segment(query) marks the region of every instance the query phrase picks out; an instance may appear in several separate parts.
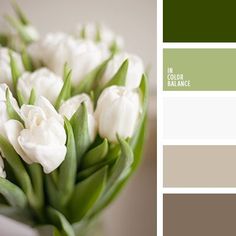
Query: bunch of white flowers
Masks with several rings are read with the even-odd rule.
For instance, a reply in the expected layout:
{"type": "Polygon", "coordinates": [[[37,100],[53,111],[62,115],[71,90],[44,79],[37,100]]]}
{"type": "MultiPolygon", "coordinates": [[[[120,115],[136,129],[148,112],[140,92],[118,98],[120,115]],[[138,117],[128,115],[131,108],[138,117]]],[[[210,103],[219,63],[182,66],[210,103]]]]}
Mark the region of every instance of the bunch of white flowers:
{"type": "Polygon", "coordinates": [[[24,46],[20,49],[13,47],[5,41],[0,41],[0,98],[0,192],[12,207],[22,210],[22,220],[26,218],[36,224],[49,224],[54,225],[57,235],[74,236],[77,229],[81,230],[81,225],[87,225],[102,209],[108,205],[137,167],[141,157],[144,139],[147,109],[147,81],[142,60],[138,56],[124,52],[121,38],[105,27],[94,24],[79,25],[73,34],[59,33],[50,33],[41,38],[16,4],[17,19],[8,16],[9,22],[13,25],[24,46]]]}

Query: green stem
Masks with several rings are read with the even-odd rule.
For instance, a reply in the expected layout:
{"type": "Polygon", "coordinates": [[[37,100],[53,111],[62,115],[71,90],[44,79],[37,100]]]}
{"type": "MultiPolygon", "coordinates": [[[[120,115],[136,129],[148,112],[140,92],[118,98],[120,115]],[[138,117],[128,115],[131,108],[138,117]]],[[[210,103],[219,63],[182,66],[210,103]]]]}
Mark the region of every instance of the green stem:
{"type": "Polygon", "coordinates": [[[29,166],[29,170],[33,185],[33,196],[34,201],[32,201],[32,204],[35,212],[38,218],[43,222],[44,216],[43,212],[44,200],[43,183],[42,170],[39,164],[32,164],[30,165],[29,166]]]}

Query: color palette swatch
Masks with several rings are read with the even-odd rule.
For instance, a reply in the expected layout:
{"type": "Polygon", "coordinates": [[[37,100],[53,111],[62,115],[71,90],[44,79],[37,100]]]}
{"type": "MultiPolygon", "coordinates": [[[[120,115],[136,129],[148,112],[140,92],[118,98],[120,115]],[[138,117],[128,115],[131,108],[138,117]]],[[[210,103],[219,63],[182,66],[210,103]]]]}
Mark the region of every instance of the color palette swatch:
{"type": "Polygon", "coordinates": [[[165,97],[163,100],[163,104],[164,108],[163,112],[164,120],[164,139],[176,139],[180,140],[189,139],[209,139],[213,140],[220,139],[236,139],[236,97],[215,97],[217,96],[205,97],[201,96],[201,97],[194,96],[189,97],[185,95],[181,97],[165,97]]]}
{"type": "Polygon", "coordinates": [[[210,0],[199,0],[195,1],[183,0],[163,0],[163,36],[164,42],[236,42],[236,31],[234,30],[235,26],[236,19],[235,8],[235,1],[229,0],[220,1],[210,0]]]}
{"type": "Polygon", "coordinates": [[[169,195],[164,195],[164,199],[163,203],[164,207],[164,236],[169,236],[221,236],[225,235],[230,236],[236,235],[235,219],[236,217],[236,203],[235,205],[236,197],[235,193],[231,195],[221,194],[167,194],[169,195]]]}
{"type": "Polygon", "coordinates": [[[164,49],[164,59],[163,57],[164,67],[163,82],[165,91],[236,91],[236,49],[164,49]]]}
{"type": "Polygon", "coordinates": [[[163,181],[165,187],[183,188],[194,187],[206,187],[210,188],[215,187],[236,187],[236,173],[235,169],[236,165],[236,145],[190,145],[167,145],[163,147],[164,161],[163,166],[164,170],[164,174],[163,181]]]}
{"type": "Polygon", "coordinates": [[[160,31],[163,37],[159,42],[159,51],[161,55],[161,71],[158,78],[158,91],[159,119],[158,123],[159,183],[158,203],[162,206],[161,224],[159,232],[166,236],[230,236],[236,235],[235,219],[236,215],[236,32],[233,28],[236,22],[236,17],[234,3],[228,0],[224,1],[202,0],[197,1],[177,0],[164,0],[162,12],[163,27],[160,31]]]}

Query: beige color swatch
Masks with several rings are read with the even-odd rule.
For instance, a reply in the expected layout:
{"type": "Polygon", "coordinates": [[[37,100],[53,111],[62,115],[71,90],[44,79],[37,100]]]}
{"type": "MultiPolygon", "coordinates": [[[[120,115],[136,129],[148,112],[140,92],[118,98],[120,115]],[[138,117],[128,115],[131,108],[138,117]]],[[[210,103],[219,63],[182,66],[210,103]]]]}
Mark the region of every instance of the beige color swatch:
{"type": "Polygon", "coordinates": [[[236,236],[236,227],[235,223],[236,215],[236,195],[218,194],[194,194],[168,194],[164,196],[164,236],[236,236]]]}
{"type": "Polygon", "coordinates": [[[164,156],[163,154],[164,162],[164,186],[167,187],[236,187],[236,146],[164,146],[164,156]]]}

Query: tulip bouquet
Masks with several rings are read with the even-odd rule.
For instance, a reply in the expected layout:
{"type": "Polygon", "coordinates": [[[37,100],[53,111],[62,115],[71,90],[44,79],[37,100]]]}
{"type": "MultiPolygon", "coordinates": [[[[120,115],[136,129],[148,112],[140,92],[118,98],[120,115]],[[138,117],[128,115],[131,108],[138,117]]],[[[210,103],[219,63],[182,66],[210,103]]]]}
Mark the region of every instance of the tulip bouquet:
{"type": "Polygon", "coordinates": [[[72,33],[49,33],[44,36],[40,36],[19,7],[13,3],[16,16],[7,16],[6,19],[13,30],[9,32],[1,32],[0,37],[0,213],[1,214],[34,227],[45,225],[53,225],[53,234],[57,236],[65,236],[84,235],[88,226],[96,219],[100,212],[112,202],[136,169],[141,159],[144,141],[147,112],[147,82],[142,61],[139,57],[123,51],[123,42],[121,38],[102,25],[90,24],[79,25],[72,33]]]}

